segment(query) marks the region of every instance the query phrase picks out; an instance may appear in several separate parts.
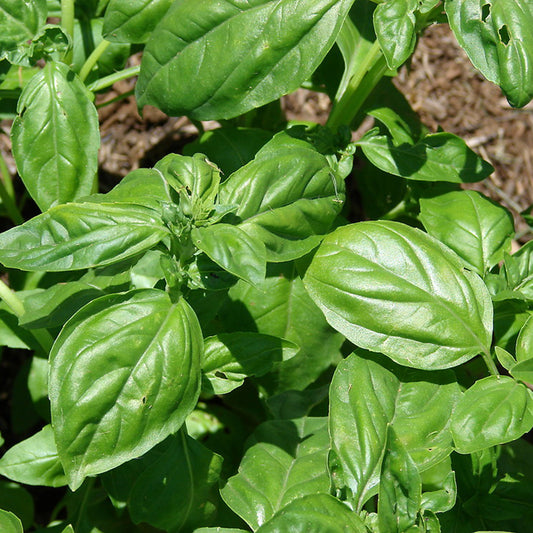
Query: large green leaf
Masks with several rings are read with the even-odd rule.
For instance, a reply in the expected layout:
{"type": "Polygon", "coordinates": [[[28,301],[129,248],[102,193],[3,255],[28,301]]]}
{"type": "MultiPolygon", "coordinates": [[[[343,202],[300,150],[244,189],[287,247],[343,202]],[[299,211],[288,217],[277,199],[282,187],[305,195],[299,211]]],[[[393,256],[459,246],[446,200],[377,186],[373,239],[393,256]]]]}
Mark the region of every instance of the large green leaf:
{"type": "Polygon", "coordinates": [[[14,481],[30,485],[38,485],[56,487],[66,485],[67,481],[61,464],[58,455],[51,426],[47,425],[39,432],[9,449],[0,460],[0,474],[14,481]]]}
{"type": "Polygon", "coordinates": [[[493,171],[493,167],[482,159],[465,144],[464,140],[450,133],[442,132],[427,135],[417,142],[406,142],[398,143],[388,135],[380,134],[377,129],[372,129],[361,138],[356,144],[361,147],[366,157],[378,168],[390,174],[413,180],[434,182],[441,181],[456,183],[467,183],[479,181],[489,176],[493,171]]]}
{"type": "Polygon", "coordinates": [[[500,86],[512,105],[518,107],[526,105],[533,96],[533,34],[530,30],[533,26],[533,4],[528,0],[445,0],[445,8],[450,25],[459,43],[464,49],[474,65],[486,78],[500,86]]]}
{"type": "Polygon", "coordinates": [[[260,284],[264,280],[266,272],[266,251],[263,242],[254,236],[248,234],[238,227],[227,224],[216,224],[206,227],[194,228],[190,235],[196,247],[208,255],[210,259],[232,274],[254,285],[260,284]]]}
{"type": "Polygon", "coordinates": [[[96,109],[91,100],[92,96],[78,77],[63,63],[50,62],[34,76],[21,95],[17,108],[19,115],[14,122],[11,134],[13,146],[13,152],[19,172],[29,193],[43,212],[51,206],[75,200],[91,193],[98,164],[97,154],[100,143],[98,118],[96,109]]]}
{"type": "Polygon", "coordinates": [[[503,259],[504,253],[511,251],[511,241],[514,235],[514,225],[512,216],[506,208],[496,204],[480,193],[473,191],[454,191],[429,198],[420,200],[420,219],[428,232],[452,249],[464,260],[465,266],[482,276],[495,265],[503,259]]]}
{"type": "Polygon", "coordinates": [[[387,445],[387,431],[390,426],[420,471],[426,470],[439,463],[452,452],[452,439],[449,427],[450,416],[461,395],[460,389],[451,371],[431,372],[417,371],[381,361],[369,353],[358,352],[351,355],[337,366],[330,390],[330,415],[329,420],[332,448],[330,461],[335,485],[341,489],[347,488],[355,506],[359,511],[365,502],[377,492],[383,455],[387,445]]]}
{"type": "Polygon", "coordinates": [[[132,0],[125,2],[122,0],[110,0],[106,10],[104,19],[103,36],[109,41],[114,42],[137,43],[143,43],[147,41],[153,30],[163,17],[172,3],[172,0],[132,0]]]}
{"type": "Polygon", "coordinates": [[[166,236],[168,232],[156,211],[139,205],[127,204],[102,204],[83,203],[60,205],[0,235],[0,260],[5,266],[25,270],[36,270],[56,271],[77,270],[115,263],[149,249],[166,236]]]}
{"type": "Polygon", "coordinates": [[[344,200],[344,181],[335,176],[325,156],[316,151],[312,145],[283,132],[277,135],[258,152],[254,160],[233,174],[221,185],[219,199],[221,204],[238,206],[236,213],[242,230],[264,242],[267,249],[267,259],[274,262],[287,261],[300,257],[314,248],[328,230],[341,208],[344,200]]]}
{"type": "Polygon", "coordinates": [[[260,426],[252,436],[252,444],[246,452],[241,462],[238,473],[230,479],[221,491],[223,499],[232,510],[240,516],[255,530],[270,519],[280,510],[294,500],[303,496],[323,492],[328,492],[330,483],[327,467],[327,454],[329,446],[329,437],[327,429],[327,418],[303,418],[296,420],[278,420],[266,422],[260,426]]]}
{"type": "Polygon", "coordinates": [[[416,368],[427,369],[447,368],[459,365],[481,352],[488,353],[491,345],[492,325],[492,305],[488,291],[478,276],[463,269],[457,256],[435,239],[415,228],[396,222],[377,221],[357,223],[339,228],[325,238],[313,259],[304,277],[304,283],[313,300],[320,307],[329,323],[356,345],[385,354],[398,363],[416,368]]]}
{"type": "Polygon", "coordinates": [[[182,531],[188,533],[195,527],[206,523],[216,511],[213,499],[219,488],[215,485],[218,481],[223,459],[198,442],[186,435],[184,431],[180,431],[177,435],[173,435],[150,452],[150,462],[143,460],[143,468],[137,475],[128,499],[129,512],[134,523],[147,523],[165,531],[177,532],[182,531]]]}
{"type": "Polygon", "coordinates": [[[47,10],[46,0],[2,0],[0,7],[0,49],[6,50],[33,38],[36,33],[45,22],[47,10]]]}
{"type": "Polygon", "coordinates": [[[517,439],[533,427],[533,393],[524,385],[507,376],[491,376],[486,378],[479,380],[465,392],[463,397],[456,407],[451,420],[451,429],[456,450],[462,453],[470,453],[517,439]]]}
{"type": "Polygon", "coordinates": [[[312,74],[333,44],[353,0],[308,0],[304,2],[289,0],[253,0],[245,2],[221,1],[214,6],[211,0],[181,0],[173,4],[147,43],[143,57],[137,91],[138,106],[152,104],[170,115],[178,116],[184,114],[200,120],[230,118],[274,100],[294,90],[312,74]]]}
{"type": "Polygon", "coordinates": [[[207,382],[205,386],[206,392],[211,392],[215,394],[225,394],[241,385],[246,377],[263,375],[269,371],[275,363],[290,359],[297,353],[298,347],[291,342],[273,336],[250,332],[238,332],[234,333],[226,333],[206,338],[204,342],[204,355],[202,363],[202,371],[207,382]]]}
{"type": "Polygon", "coordinates": [[[258,529],[256,533],[284,533],[288,532],[295,533],[367,533],[367,529],[360,517],[337,499],[330,495],[317,493],[294,500],[280,511],[270,520],[258,529]]]}
{"type": "Polygon", "coordinates": [[[271,382],[269,388],[279,391],[292,389],[301,390],[310,384],[329,366],[340,358],[339,348],[345,339],[328,325],[323,315],[309,297],[292,263],[278,265],[270,271],[268,277],[256,288],[242,282],[237,283],[229,292],[230,300],[221,308],[220,316],[223,326],[223,331],[254,331],[288,340],[299,346],[300,350],[296,356],[280,365],[268,377],[271,382]]]}
{"type": "Polygon", "coordinates": [[[164,291],[148,289],[101,297],[82,308],[65,326],[54,344],[50,357],[49,391],[54,432],[60,458],[72,489],[79,487],[86,476],[104,472],[144,453],[182,426],[185,418],[194,407],[198,398],[200,386],[200,365],[203,348],[202,335],[196,316],[188,304],[182,299],[173,304],[164,291]]]}

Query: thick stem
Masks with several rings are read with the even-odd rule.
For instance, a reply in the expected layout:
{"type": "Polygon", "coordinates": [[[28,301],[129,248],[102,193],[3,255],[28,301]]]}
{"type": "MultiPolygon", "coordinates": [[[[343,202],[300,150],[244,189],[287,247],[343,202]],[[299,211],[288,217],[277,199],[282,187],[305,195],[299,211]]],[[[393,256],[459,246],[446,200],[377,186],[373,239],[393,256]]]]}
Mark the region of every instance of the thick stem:
{"type": "MultiPolygon", "coordinates": [[[[61,25],[67,35],[73,40],[74,33],[74,29],[75,11],[74,4],[75,0],[61,0],[61,25]]],[[[69,65],[72,61],[73,53],[71,48],[70,51],[66,54],[64,58],[64,62],[69,65]]]]}
{"type": "Polygon", "coordinates": [[[80,81],[85,81],[87,77],[90,73],[100,58],[107,48],[111,43],[107,40],[103,39],[93,51],[86,60],[79,73],[80,81]]]}
{"type": "Polygon", "coordinates": [[[138,75],[140,70],[140,66],[135,66],[120,71],[107,76],[100,79],[92,83],[87,85],[87,87],[90,91],[95,92],[102,90],[111,86],[115,83],[124,79],[130,78],[138,75]]]}
{"type": "Polygon", "coordinates": [[[491,352],[483,352],[482,355],[485,362],[491,375],[493,375],[498,376],[499,374],[498,370],[490,353],[491,352]]]}
{"type": "Polygon", "coordinates": [[[332,111],[328,119],[327,125],[334,131],[342,124],[350,124],[359,111],[367,97],[383,76],[388,70],[385,59],[378,42],[375,41],[362,64],[358,66],[357,70],[350,79],[345,91],[334,104],[332,111]]]}

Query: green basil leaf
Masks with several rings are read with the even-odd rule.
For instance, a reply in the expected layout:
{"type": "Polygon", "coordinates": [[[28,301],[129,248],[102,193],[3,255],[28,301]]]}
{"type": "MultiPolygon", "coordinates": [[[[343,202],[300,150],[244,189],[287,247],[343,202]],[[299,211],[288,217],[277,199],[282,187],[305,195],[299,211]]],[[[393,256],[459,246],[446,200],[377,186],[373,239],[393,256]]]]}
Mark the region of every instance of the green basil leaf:
{"type": "Polygon", "coordinates": [[[334,482],[339,489],[349,489],[349,497],[357,510],[361,510],[365,502],[376,493],[379,482],[383,454],[387,444],[387,431],[390,426],[421,472],[439,463],[453,451],[449,423],[450,415],[462,395],[452,371],[432,372],[414,371],[387,361],[386,365],[370,353],[356,352],[340,363],[335,371],[330,390],[330,411],[329,424],[332,447],[330,465],[334,482]]]}
{"type": "Polygon", "coordinates": [[[172,116],[186,115],[200,120],[232,118],[274,100],[298,88],[313,73],[332,46],[353,0],[311,0],[304,3],[295,3],[291,0],[254,0],[239,4],[226,0],[218,3],[215,10],[210,0],[183,0],[173,4],[152,35],[145,48],[136,93],[139,106],[153,105],[172,116]]]}
{"type": "Polygon", "coordinates": [[[271,421],[263,423],[252,436],[253,445],[248,448],[241,462],[238,474],[230,478],[221,493],[226,504],[255,530],[269,520],[280,510],[291,502],[303,496],[317,493],[328,492],[330,484],[326,461],[329,444],[326,418],[303,418],[298,420],[271,421]]]}
{"type": "Polygon", "coordinates": [[[528,301],[533,301],[533,240],[524,245],[516,252],[512,256],[505,255],[503,270],[508,290],[514,292],[510,295],[515,298],[518,297],[528,301]]]}
{"type": "Polygon", "coordinates": [[[315,533],[364,533],[368,531],[360,517],[337,499],[330,495],[317,493],[300,498],[291,502],[266,523],[258,529],[256,533],[284,533],[289,531],[293,533],[307,533],[311,531],[315,533]]]}
{"type": "Polygon", "coordinates": [[[516,358],[519,362],[528,360],[533,358],[533,314],[526,321],[520,330],[517,338],[516,347],[516,358]]]}
{"type": "Polygon", "coordinates": [[[25,270],[65,271],[82,269],[119,262],[152,247],[169,234],[156,211],[142,206],[130,204],[99,204],[83,203],[59,205],[19,226],[0,234],[0,260],[5,266],[25,270]]]}
{"type": "Polygon", "coordinates": [[[515,366],[517,362],[513,356],[508,351],[504,349],[499,346],[495,346],[494,351],[499,363],[509,372],[515,366]]]}
{"type": "Polygon", "coordinates": [[[522,381],[526,383],[533,384],[533,358],[528,359],[518,363],[511,368],[510,373],[515,379],[522,381]]]}
{"type": "Polygon", "coordinates": [[[52,427],[48,424],[39,432],[9,449],[0,460],[0,474],[14,481],[30,485],[42,485],[50,487],[58,487],[68,484],[56,448],[52,427]]]}
{"type": "Polygon", "coordinates": [[[309,297],[297,272],[294,264],[278,264],[270,270],[269,275],[259,286],[253,287],[246,283],[238,282],[229,292],[230,299],[222,308],[219,315],[224,327],[224,331],[253,331],[286,339],[299,346],[300,350],[296,356],[274,368],[269,375],[262,378],[262,384],[267,386],[269,390],[279,392],[292,389],[302,390],[318,378],[320,374],[334,362],[340,360],[340,348],[344,340],[343,336],[335,332],[327,323],[322,313],[309,297]]]}
{"type": "Polygon", "coordinates": [[[16,515],[10,512],[0,509],[0,526],[3,533],[24,533],[23,527],[21,522],[16,515]]]}
{"type": "Polygon", "coordinates": [[[503,260],[504,254],[511,252],[511,241],[514,235],[514,228],[513,217],[508,210],[475,191],[454,191],[434,197],[420,200],[420,219],[429,233],[452,249],[464,260],[465,266],[482,276],[495,265],[503,260]]]}
{"type": "Polygon", "coordinates": [[[460,453],[472,453],[495,445],[513,441],[517,439],[533,427],[533,393],[524,385],[507,376],[491,376],[478,381],[466,391],[456,407],[451,419],[451,429],[456,450],[460,453]]]}
{"type": "Polygon", "coordinates": [[[92,96],[78,77],[63,63],[50,62],[35,75],[24,89],[17,107],[18,116],[14,121],[12,131],[13,152],[19,173],[28,191],[39,207],[43,211],[55,205],[73,201],[89,194],[92,189],[98,165],[98,151],[100,142],[98,116],[92,101],[92,96]]]}
{"type": "Polygon", "coordinates": [[[35,507],[32,496],[25,488],[18,484],[11,482],[0,481],[0,501],[3,509],[14,513],[20,520],[25,531],[27,531],[34,524],[35,507]]]}
{"type": "Polygon", "coordinates": [[[451,459],[449,457],[431,469],[427,470],[421,475],[423,487],[421,503],[421,508],[427,511],[442,513],[448,511],[456,505],[457,487],[455,473],[452,469],[451,459]]]}
{"type": "Polygon", "coordinates": [[[416,23],[416,13],[419,2],[416,0],[391,0],[379,4],[376,8],[374,14],[374,26],[379,43],[387,61],[389,68],[393,70],[399,68],[409,57],[413,52],[415,48],[417,40],[416,23]]]}
{"type": "Polygon", "coordinates": [[[321,309],[329,323],[356,345],[385,354],[400,364],[422,369],[441,369],[456,366],[481,353],[490,351],[492,331],[492,303],[487,289],[478,276],[463,269],[457,256],[435,239],[419,230],[397,222],[371,221],[340,227],[324,239],[305,274],[304,283],[311,297],[321,309]]]}
{"type": "Polygon", "coordinates": [[[3,0],[0,7],[0,47],[2,50],[12,48],[33,38],[40,28],[45,23],[47,11],[46,0],[27,0],[22,2],[19,0],[3,0]]]}
{"type": "Polygon", "coordinates": [[[194,530],[194,533],[247,533],[247,531],[240,529],[231,528],[215,527],[203,527],[194,530]]]}
{"type": "Polygon", "coordinates": [[[533,35],[531,31],[533,24],[533,6],[530,1],[512,0],[445,0],[445,7],[449,23],[459,44],[466,52],[474,66],[489,80],[499,85],[511,104],[516,107],[521,107],[528,103],[533,96],[533,35]]]}
{"type": "Polygon", "coordinates": [[[277,362],[289,360],[298,352],[298,348],[294,343],[272,336],[251,332],[235,332],[209,337],[204,340],[204,356],[202,364],[202,371],[207,381],[205,385],[206,391],[216,394],[225,394],[241,385],[246,377],[263,375],[270,371],[273,365],[277,362]]]}
{"type": "Polygon", "coordinates": [[[226,205],[239,205],[236,213],[242,230],[266,244],[268,261],[275,262],[287,261],[301,257],[314,248],[329,229],[342,206],[344,199],[344,182],[334,175],[326,158],[305,141],[290,136],[286,131],[277,135],[258,152],[254,160],[233,174],[220,187],[219,202],[226,205]]]}
{"type": "Polygon", "coordinates": [[[216,263],[232,274],[254,285],[260,284],[264,280],[266,273],[266,253],[264,244],[258,239],[249,235],[238,227],[227,224],[216,224],[211,226],[196,228],[191,232],[193,243],[216,263]]]}
{"type": "Polygon", "coordinates": [[[388,173],[408,179],[433,182],[440,181],[456,183],[467,183],[476,182],[486,178],[493,172],[493,167],[481,158],[467,146],[464,140],[450,133],[442,132],[427,135],[414,144],[408,143],[395,144],[390,136],[379,134],[376,129],[372,129],[355,144],[361,147],[366,157],[378,168],[388,173]]]}
{"type": "Polygon", "coordinates": [[[208,522],[216,511],[213,499],[219,488],[215,485],[219,479],[223,458],[214,453],[181,431],[176,435],[172,436],[151,451],[151,461],[139,472],[128,498],[128,505],[131,518],[135,524],[146,523],[165,531],[188,532],[198,525],[208,522]]]}
{"type": "Polygon", "coordinates": [[[56,340],[50,355],[50,370],[49,391],[54,432],[60,458],[73,491],[80,486],[86,476],[107,471],[146,452],[169,435],[179,429],[196,404],[200,387],[200,362],[203,349],[202,334],[195,314],[183,298],[173,304],[165,292],[147,289],[116,295],[104,296],[86,305],[67,323],[56,340]]]}
{"type": "Polygon", "coordinates": [[[113,42],[136,43],[145,43],[148,39],[156,26],[163,17],[172,3],[172,0],[136,0],[125,2],[122,0],[110,0],[106,10],[104,19],[103,36],[109,41],[113,42]]]}
{"type": "Polygon", "coordinates": [[[417,519],[421,504],[421,480],[416,465],[396,435],[393,428],[389,427],[387,433],[387,442],[382,464],[379,488],[378,511],[378,521],[381,531],[386,531],[392,533],[403,533],[416,524],[417,519]]]}

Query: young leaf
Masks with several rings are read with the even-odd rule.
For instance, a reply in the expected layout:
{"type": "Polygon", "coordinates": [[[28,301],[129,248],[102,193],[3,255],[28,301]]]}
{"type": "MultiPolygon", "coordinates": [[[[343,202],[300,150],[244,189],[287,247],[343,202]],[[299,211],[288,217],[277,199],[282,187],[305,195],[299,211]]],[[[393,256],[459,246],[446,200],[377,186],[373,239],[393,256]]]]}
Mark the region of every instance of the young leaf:
{"type": "Polygon", "coordinates": [[[191,234],[194,245],[208,255],[213,261],[232,274],[254,285],[260,284],[265,279],[266,271],[266,253],[264,244],[258,239],[246,233],[238,227],[227,224],[217,224],[205,227],[194,228],[191,234]]]}
{"type": "Polygon", "coordinates": [[[503,271],[508,290],[513,291],[512,296],[516,298],[521,298],[528,301],[533,301],[533,240],[523,246],[511,256],[506,255],[504,261],[503,271]]]}
{"type": "Polygon", "coordinates": [[[495,265],[503,259],[505,253],[511,252],[511,241],[514,235],[514,225],[512,216],[508,210],[501,206],[496,204],[480,193],[470,191],[454,191],[436,196],[432,198],[421,198],[420,203],[420,218],[428,233],[441,241],[457,253],[465,261],[465,266],[482,276],[495,265]]]}
{"type": "Polygon", "coordinates": [[[457,256],[435,239],[417,229],[395,222],[378,221],[357,223],[339,228],[325,238],[313,259],[304,277],[304,283],[311,297],[322,310],[329,323],[355,344],[370,350],[381,352],[400,364],[421,369],[441,369],[456,366],[483,352],[488,353],[491,345],[492,325],[492,305],[488,291],[478,276],[463,269],[457,256]]]}
{"type": "Polygon", "coordinates": [[[136,0],[125,2],[122,0],[110,0],[105,12],[103,32],[103,36],[109,41],[113,42],[134,43],[145,43],[150,36],[153,30],[163,17],[172,3],[172,0],[136,0]]]}
{"type": "Polygon", "coordinates": [[[343,533],[367,533],[367,529],[362,520],[357,514],[331,495],[316,493],[294,500],[276,514],[273,518],[257,529],[257,533],[278,533],[282,532],[301,533],[343,533]]]}
{"type": "Polygon", "coordinates": [[[293,263],[277,265],[269,271],[269,276],[257,288],[242,282],[237,283],[229,292],[230,298],[219,314],[226,331],[254,331],[288,340],[299,346],[300,350],[296,356],[280,365],[263,379],[269,379],[269,390],[278,392],[291,389],[302,390],[318,378],[321,373],[335,361],[340,360],[340,347],[345,339],[329,326],[321,312],[309,297],[293,263]]]}
{"type": "Polygon", "coordinates": [[[330,482],[327,470],[327,453],[329,446],[329,438],[326,418],[304,418],[293,421],[269,421],[262,424],[252,436],[253,445],[248,448],[242,460],[238,474],[229,479],[226,485],[221,490],[221,495],[229,507],[240,516],[255,530],[270,519],[280,510],[292,501],[304,496],[328,491],[330,482]]]}
{"type": "Polygon", "coordinates": [[[50,355],[50,374],[49,385],[53,428],[60,458],[73,491],[80,486],[86,476],[104,472],[144,453],[182,426],[185,418],[194,407],[198,398],[200,385],[200,362],[203,349],[202,334],[195,314],[183,298],[173,304],[165,292],[148,289],[101,297],[82,308],[65,326],[56,340],[50,355]]]}
{"type": "Polygon", "coordinates": [[[51,487],[58,487],[68,484],[56,448],[52,427],[48,424],[39,432],[9,449],[0,460],[0,474],[12,480],[29,485],[41,485],[51,487]]]}
{"type": "Polygon", "coordinates": [[[98,163],[97,155],[100,142],[98,118],[96,110],[92,102],[92,96],[78,77],[63,63],[48,62],[45,67],[36,74],[24,89],[17,107],[18,116],[14,121],[12,131],[13,154],[20,174],[28,191],[43,212],[54,205],[73,201],[89,194],[92,190],[98,163]]]}
{"type": "Polygon", "coordinates": [[[21,522],[16,515],[10,512],[0,509],[0,527],[3,533],[24,533],[23,527],[21,522]]]}
{"type": "Polygon", "coordinates": [[[40,28],[45,22],[47,11],[46,0],[27,0],[22,2],[19,0],[2,0],[0,7],[0,47],[2,51],[12,48],[33,38],[40,28]]]}
{"type": "Polygon", "coordinates": [[[390,426],[421,472],[440,462],[452,452],[452,440],[449,428],[449,418],[462,393],[451,371],[429,372],[415,371],[389,363],[385,367],[373,354],[358,352],[351,355],[337,366],[330,390],[330,412],[329,423],[333,455],[330,460],[334,482],[339,489],[348,488],[355,507],[359,511],[366,501],[376,492],[379,481],[383,454],[387,444],[387,431],[390,426]]]}
{"type": "Polygon", "coordinates": [[[451,419],[451,429],[456,450],[460,453],[470,453],[517,439],[533,427],[533,393],[524,385],[507,376],[491,376],[475,382],[465,393],[456,407],[451,419]]]}
{"type": "Polygon", "coordinates": [[[251,332],[235,332],[209,337],[204,340],[204,355],[202,365],[202,371],[207,381],[206,386],[206,392],[211,392],[215,394],[225,394],[241,385],[246,377],[263,375],[269,371],[276,362],[284,361],[293,357],[298,352],[298,347],[291,342],[272,336],[251,332]]]}
{"type": "Polygon", "coordinates": [[[512,106],[519,107],[526,105],[533,96],[533,69],[531,65],[533,54],[533,35],[531,31],[533,24],[533,6],[531,2],[519,0],[445,0],[445,8],[450,26],[458,42],[466,52],[473,64],[486,78],[500,86],[512,106]]]}
{"type": "Polygon", "coordinates": [[[233,174],[221,185],[219,199],[220,204],[239,206],[235,214],[240,222],[239,227],[248,234],[259,239],[266,244],[268,261],[275,262],[287,261],[301,257],[314,248],[329,229],[342,206],[344,199],[344,182],[334,175],[325,156],[316,151],[311,144],[282,132],[269,141],[257,154],[254,160],[233,174]]]}
{"type": "Polygon", "coordinates": [[[515,379],[522,381],[526,383],[533,384],[533,358],[519,362],[511,368],[510,373],[515,379]]]}
{"type": "Polygon", "coordinates": [[[59,205],[19,226],[0,234],[0,260],[5,266],[24,270],[37,271],[41,270],[56,271],[77,270],[119,262],[152,247],[169,233],[157,212],[144,206],[129,204],[99,204],[83,203],[59,205]]]}
{"type": "Polygon", "coordinates": [[[183,0],[173,4],[147,43],[143,57],[136,93],[139,107],[152,104],[171,116],[187,115],[200,120],[231,118],[272,101],[298,88],[315,70],[333,44],[353,0],[311,0],[303,3],[290,0],[256,0],[236,3],[226,0],[218,3],[215,10],[210,0],[183,0]]]}
{"type": "Polygon", "coordinates": [[[493,171],[493,167],[482,159],[466,145],[462,139],[450,133],[442,132],[427,135],[415,143],[396,143],[387,135],[380,134],[377,129],[372,129],[361,138],[356,144],[361,147],[366,157],[378,168],[390,174],[413,180],[434,182],[439,181],[458,183],[467,183],[480,181],[490,175],[493,171]]]}
{"type": "Polygon", "coordinates": [[[389,427],[387,433],[387,443],[382,464],[379,488],[378,511],[378,520],[380,527],[380,531],[386,531],[392,533],[403,533],[416,524],[417,518],[421,505],[421,481],[419,473],[415,464],[396,435],[393,428],[389,427]]]}
{"type": "Polygon", "coordinates": [[[517,340],[516,345],[516,357],[517,361],[524,361],[529,359],[533,359],[533,316],[530,316],[526,321],[520,330],[517,340]]]}
{"type": "Polygon", "coordinates": [[[188,437],[183,430],[171,437],[149,452],[152,460],[139,471],[129,495],[128,504],[130,514],[134,524],[147,523],[164,531],[181,532],[188,532],[210,520],[216,511],[213,501],[214,493],[219,491],[215,485],[218,481],[223,459],[189,436],[188,437]]]}

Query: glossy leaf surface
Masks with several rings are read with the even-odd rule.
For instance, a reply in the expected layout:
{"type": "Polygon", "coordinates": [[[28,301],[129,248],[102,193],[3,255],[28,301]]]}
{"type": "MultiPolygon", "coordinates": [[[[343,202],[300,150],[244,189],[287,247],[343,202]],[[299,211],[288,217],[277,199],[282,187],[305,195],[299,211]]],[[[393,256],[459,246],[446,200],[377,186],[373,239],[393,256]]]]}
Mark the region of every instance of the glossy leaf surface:
{"type": "Polygon", "coordinates": [[[0,509],[0,525],[2,529],[3,533],[24,533],[23,527],[21,521],[13,513],[6,511],[0,509]]]}
{"type": "Polygon", "coordinates": [[[118,262],[150,248],[165,237],[168,232],[157,213],[151,209],[136,205],[122,204],[69,204],[57,206],[19,226],[0,234],[0,261],[6,266],[26,270],[39,270],[54,271],[77,270],[118,262]]]}
{"type": "Polygon", "coordinates": [[[152,104],[172,116],[186,115],[201,120],[208,120],[234,117],[271,101],[298,88],[301,83],[309,78],[333,44],[353,0],[311,0],[296,3],[291,0],[253,0],[249,2],[220,1],[214,6],[210,0],[183,0],[173,4],[147,44],[143,58],[136,95],[139,105],[152,104]]]}
{"type": "Polygon", "coordinates": [[[311,531],[315,533],[344,533],[348,531],[352,533],[366,533],[367,530],[360,517],[337,499],[328,494],[314,494],[297,499],[292,502],[280,511],[270,520],[258,529],[256,533],[281,533],[289,531],[293,533],[307,533],[311,531]]]}
{"type": "Polygon", "coordinates": [[[291,342],[271,336],[252,332],[242,332],[240,333],[228,333],[206,338],[204,342],[204,355],[202,365],[202,371],[208,381],[206,385],[215,394],[224,394],[241,385],[246,377],[265,375],[275,363],[290,359],[297,353],[299,348],[291,342]]]}
{"type": "Polygon", "coordinates": [[[254,285],[261,283],[265,279],[266,269],[266,253],[264,244],[258,239],[249,235],[238,227],[227,224],[217,224],[201,228],[194,228],[191,234],[194,244],[220,266],[232,274],[254,285]]]}
{"type": "Polygon", "coordinates": [[[492,304],[486,287],[478,277],[463,269],[457,257],[439,242],[417,229],[395,222],[376,221],[359,223],[340,227],[324,239],[304,277],[304,283],[312,298],[321,309],[329,323],[355,344],[370,350],[384,353],[399,364],[424,369],[440,369],[456,366],[482,352],[488,352],[491,345],[492,323],[492,304]]]}
{"type": "Polygon", "coordinates": [[[487,177],[493,172],[493,168],[470,149],[462,139],[450,133],[442,132],[428,135],[415,143],[395,143],[389,136],[380,134],[374,129],[364,135],[357,145],[361,147],[366,157],[378,168],[388,173],[408,179],[433,182],[438,181],[457,183],[467,183],[479,181],[487,177]]]}
{"type": "Polygon", "coordinates": [[[420,219],[429,233],[455,251],[465,261],[465,266],[482,276],[495,265],[503,259],[504,253],[511,252],[511,241],[514,235],[514,225],[511,213],[501,206],[496,204],[481,194],[475,191],[454,191],[431,198],[421,198],[420,203],[420,219]]]}
{"type": "Polygon", "coordinates": [[[257,153],[254,160],[230,176],[221,186],[219,200],[221,204],[238,206],[236,213],[242,230],[265,243],[267,250],[267,259],[274,262],[287,261],[300,257],[314,248],[320,241],[321,237],[330,227],[341,208],[344,200],[344,182],[334,175],[325,156],[316,151],[310,143],[280,132],[257,153]]]}
{"type": "Polygon", "coordinates": [[[279,391],[290,389],[302,390],[311,383],[332,363],[340,359],[339,349],[344,339],[329,326],[321,312],[309,297],[293,263],[277,265],[272,269],[263,283],[256,288],[241,282],[229,291],[230,300],[222,309],[220,314],[226,331],[256,331],[291,341],[301,349],[296,356],[280,365],[269,377],[273,389],[279,391]]]}
{"type": "Polygon", "coordinates": [[[48,424],[39,432],[9,449],[0,460],[0,473],[11,480],[30,485],[41,485],[51,487],[58,487],[68,484],[56,448],[52,427],[48,424]]]}
{"type": "Polygon", "coordinates": [[[380,477],[383,454],[387,444],[387,431],[391,426],[397,437],[420,471],[426,470],[446,458],[452,452],[452,441],[449,425],[450,416],[461,395],[460,389],[451,371],[429,372],[416,371],[389,363],[383,366],[383,360],[377,359],[371,354],[363,352],[352,354],[337,366],[330,390],[330,412],[329,423],[332,447],[330,462],[334,483],[339,488],[348,487],[351,499],[358,510],[376,492],[380,477]]]}
{"type": "Polygon", "coordinates": [[[517,361],[524,361],[529,359],[533,359],[533,316],[530,316],[526,321],[522,327],[518,336],[516,344],[516,357],[517,361]]]}
{"type": "Polygon", "coordinates": [[[104,37],[111,42],[140,43],[145,43],[150,36],[153,30],[166,13],[173,0],[136,0],[125,2],[122,0],[110,0],[105,13],[103,32],[104,37]]]}
{"type": "Polygon", "coordinates": [[[12,48],[17,45],[33,38],[41,26],[45,21],[47,9],[46,0],[28,0],[24,1],[16,0],[3,0],[0,6],[0,46],[2,50],[12,48]]]}
{"type": "Polygon", "coordinates": [[[216,510],[212,500],[220,474],[222,458],[181,431],[177,435],[173,435],[151,452],[150,462],[143,459],[143,468],[137,475],[128,499],[130,514],[134,523],[147,523],[163,530],[175,532],[181,531],[188,532],[209,520],[216,510]]]}
{"type": "Polygon", "coordinates": [[[34,76],[24,90],[18,103],[17,111],[19,115],[14,122],[12,132],[13,151],[18,170],[28,191],[39,207],[43,211],[57,204],[73,201],[89,194],[92,189],[98,163],[97,156],[100,143],[98,116],[90,94],[81,81],[65,64],[50,62],[34,76]]]}
{"type": "Polygon", "coordinates": [[[453,413],[451,421],[451,428],[456,449],[461,453],[471,453],[493,446],[515,440],[530,430],[533,426],[533,393],[524,385],[506,376],[491,376],[480,380],[467,390],[453,413]]]}
{"type": "Polygon", "coordinates": [[[240,465],[238,474],[230,478],[221,492],[224,501],[255,530],[266,522],[289,503],[303,496],[329,491],[329,476],[327,472],[327,453],[329,445],[329,438],[326,418],[303,418],[295,421],[269,421],[261,425],[252,436],[252,442],[256,441],[246,452],[240,465]]]}
{"type": "Polygon", "coordinates": [[[72,488],[78,488],[86,476],[107,471],[144,453],[179,428],[196,403],[200,386],[200,364],[203,348],[202,335],[197,319],[189,305],[182,299],[173,304],[163,291],[147,289],[99,298],[81,309],[65,326],[56,341],[50,356],[51,366],[49,384],[53,428],[60,458],[72,488]]]}
{"type": "Polygon", "coordinates": [[[474,65],[486,78],[500,86],[511,104],[516,107],[521,107],[528,103],[533,96],[533,35],[531,31],[533,24],[533,6],[530,1],[512,0],[446,0],[445,7],[450,25],[459,43],[464,49],[474,65]]]}

